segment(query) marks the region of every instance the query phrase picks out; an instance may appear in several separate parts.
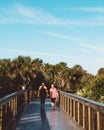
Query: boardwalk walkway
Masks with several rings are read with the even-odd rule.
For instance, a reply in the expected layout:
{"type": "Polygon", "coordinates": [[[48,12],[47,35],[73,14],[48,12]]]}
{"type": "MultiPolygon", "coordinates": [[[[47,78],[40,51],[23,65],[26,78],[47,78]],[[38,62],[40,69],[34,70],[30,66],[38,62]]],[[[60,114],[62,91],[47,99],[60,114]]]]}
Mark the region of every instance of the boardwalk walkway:
{"type": "Polygon", "coordinates": [[[61,111],[57,107],[55,110],[51,110],[50,101],[48,98],[46,101],[45,107],[46,108],[42,109],[40,107],[39,99],[36,100],[31,102],[30,102],[27,104],[25,106],[21,116],[19,122],[17,123],[16,130],[81,130],[81,128],[80,128],[67,116],[61,111]]]}

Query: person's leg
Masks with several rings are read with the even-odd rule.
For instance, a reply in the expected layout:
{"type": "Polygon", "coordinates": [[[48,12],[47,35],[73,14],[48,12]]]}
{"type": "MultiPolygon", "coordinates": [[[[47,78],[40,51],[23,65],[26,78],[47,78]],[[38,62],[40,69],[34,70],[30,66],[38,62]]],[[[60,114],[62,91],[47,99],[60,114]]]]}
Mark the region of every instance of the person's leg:
{"type": "Polygon", "coordinates": [[[44,107],[45,103],[45,98],[40,98],[40,103],[41,107],[44,107]]]}
{"type": "Polygon", "coordinates": [[[42,98],[40,98],[40,105],[42,108],[42,98]]]}
{"type": "Polygon", "coordinates": [[[53,98],[51,98],[51,107],[53,107],[53,98]]]}
{"type": "Polygon", "coordinates": [[[44,107],[45,103],[45,98],[43,98],[43,103],[42,101],[44,107]]]}
{"type": "Polygon", "coordinates": [[[51,105],[54,110],[55,107],[55,98],[51,98],[51,105]]]}

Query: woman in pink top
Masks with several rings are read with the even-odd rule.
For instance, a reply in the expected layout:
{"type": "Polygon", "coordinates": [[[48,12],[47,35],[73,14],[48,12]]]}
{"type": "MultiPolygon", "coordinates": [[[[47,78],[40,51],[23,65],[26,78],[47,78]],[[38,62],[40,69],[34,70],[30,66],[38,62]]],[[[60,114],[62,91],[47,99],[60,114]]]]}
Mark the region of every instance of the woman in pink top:
{"type": "Polygon", "coordinates": [[[52,84],[50,89],[50,93],[51,103],[52,108],[55,108],[55,101],[57,97],[57,90],[54,86],[54,84],[52,84]]]}

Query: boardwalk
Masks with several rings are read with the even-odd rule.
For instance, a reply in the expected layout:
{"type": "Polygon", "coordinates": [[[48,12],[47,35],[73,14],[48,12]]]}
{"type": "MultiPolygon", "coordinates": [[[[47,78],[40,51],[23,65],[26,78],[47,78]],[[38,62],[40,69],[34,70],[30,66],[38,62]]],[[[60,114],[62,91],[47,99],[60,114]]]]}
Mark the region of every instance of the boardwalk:
{"type": "Polygon", "coordinates": [[[39,100],[33,101],[25,105],[23,112],[20,119],[18,123],[17,122],[16,130],[82,130],[75,124],[73,124],[75,123],[61,111],[57,107],[55,110],[51,110],[50,101],[48,98],[46,101],[45,108],[43,109],[40,108],[40,105],[39,100]]]}

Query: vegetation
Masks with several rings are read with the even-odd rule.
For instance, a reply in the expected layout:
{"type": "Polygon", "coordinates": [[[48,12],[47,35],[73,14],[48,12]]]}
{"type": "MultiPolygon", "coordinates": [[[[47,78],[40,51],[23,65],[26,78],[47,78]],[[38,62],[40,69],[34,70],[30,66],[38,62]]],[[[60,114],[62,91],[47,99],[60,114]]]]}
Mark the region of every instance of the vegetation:
{"type": "Polygon", "coordinates": [[[37,90],[40,84],[43,82],[50,88],[50,84],[54,82],[57,87],[57,88],[61,89],[61,90],[77,94],[86,98],[89,98],[99,102],[103,102],[104,104],[104,68],[100,68],[98,71],[97,75],[95,76],[86,72],[80,65],[76,65],[71,68],[68,67],[66,63],[62,62],[58,63],[59,64],[54,65],[47,63],[43,63],[43,62],[40,58],[32,59],[30,57],[22,56],[18,56],[17,58],[12,60],[10,59],[0,59],[0,95],[3,96],[7,94],[11,93],[15,91],[21,90],[21,88],[23,85],[27,88],[31,88],[35,90],[37,90]]]}

